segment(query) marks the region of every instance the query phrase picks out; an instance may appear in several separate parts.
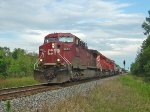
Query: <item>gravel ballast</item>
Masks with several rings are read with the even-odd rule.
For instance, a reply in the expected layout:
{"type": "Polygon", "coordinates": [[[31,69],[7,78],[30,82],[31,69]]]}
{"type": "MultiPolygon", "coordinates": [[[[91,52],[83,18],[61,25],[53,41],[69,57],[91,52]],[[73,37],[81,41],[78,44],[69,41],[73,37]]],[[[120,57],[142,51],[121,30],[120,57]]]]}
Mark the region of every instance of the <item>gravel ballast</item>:
{"type": "MultiPolygon", "coordinates": [[[[96,85],[99,85],[103,83],[108,80],[114,80],[112,79],[119,77],[117,76],[113,76],[115,77],[111,77],[94,81],[84,83],[68,87],[67,87],[60,89],[51,91],[47,91],[42,93],[39,93],[34,95],[18,98],[10,100],[11,108],[13,112],[40,112],[42,108],[43,108],[45,104],[49,104],[47,105],[51,106],[60,101],[64,100],[69,97],[71,97],[78,94],[82,94],[82,95],[87,93],[88,91],[93,89],[96,85]]],[[[6,104],[9,101],[0,101],[0,112],[5,112],[6,104]]]]}

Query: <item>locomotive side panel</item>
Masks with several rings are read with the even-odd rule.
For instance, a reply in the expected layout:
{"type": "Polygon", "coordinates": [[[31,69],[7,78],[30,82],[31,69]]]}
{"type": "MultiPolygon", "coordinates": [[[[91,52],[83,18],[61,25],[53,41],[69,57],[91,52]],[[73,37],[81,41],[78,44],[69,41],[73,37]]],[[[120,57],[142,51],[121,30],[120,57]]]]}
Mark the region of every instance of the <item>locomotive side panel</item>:
{"type": "Polygon", "coordinates": [[[87,48],[85,43],[83,42],[77,38],[74,39],[77,40],[78,39],[78,41],[75,45],[74,48],[75,51],[74,54],[75,52],[74,56],[73,61],[72,61],[74,69],[75,68],[84,69],[88,68],[86,67],[89,66],[91,61],[90,59],[90,55],[87,48]]]}
{"type": "Polygon", "coordinates": [[[110,75],[114,74],[115,66],[114,61],[113,61],[109,59],[103,55],[101,54],[99,54],[96,59],[97,67],[98,68],[102,71],[103,75],[110,75]]]}

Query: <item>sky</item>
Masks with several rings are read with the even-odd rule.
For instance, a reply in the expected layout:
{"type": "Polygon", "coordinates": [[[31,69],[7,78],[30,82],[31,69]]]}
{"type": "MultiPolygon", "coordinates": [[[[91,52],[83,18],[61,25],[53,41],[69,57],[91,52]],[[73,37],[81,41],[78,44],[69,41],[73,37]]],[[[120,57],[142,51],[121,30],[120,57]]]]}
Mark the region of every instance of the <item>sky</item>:
{"type": "Polygon", "coordinates": [[[146,38],[143,34],[144,31],[141,27],[142,23],[144,22],[146,17],[148,17],[148,13],[150,1],[146,0],[142,1],[143,0],[32,0],[28,1],[16,0],[0,0],[0,47],[8,46],[12,50],[15,48],[20,48],[24,49],[29,52],[38,52],[38,47],[43,44],[44,38],[47,34],[57,32],[71,33],[77,36],[87,43],[89,48],[97,50],[109,58],[114,60],[118,64],[123,68],[123,60],[126,60],[126,69],[129,68],[131,63],[134,62],[137,53],[140,49],[141,44],[146,38]]]}

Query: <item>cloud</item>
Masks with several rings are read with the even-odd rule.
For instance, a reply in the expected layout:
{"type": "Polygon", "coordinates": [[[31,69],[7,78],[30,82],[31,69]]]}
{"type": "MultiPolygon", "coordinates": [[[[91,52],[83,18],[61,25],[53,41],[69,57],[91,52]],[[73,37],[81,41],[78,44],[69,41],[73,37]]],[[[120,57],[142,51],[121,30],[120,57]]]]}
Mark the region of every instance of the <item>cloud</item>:
{"type": "Polygon", "coordinates": [[[90,1],[84,0],[77,1],[67,0],[32,0],[23,2],[19,0],[2,0],[0,6],[1,10],[0,11],[0,46],[7,46],[12,48],[19,47],[35,51],[38,51],[38,46],[43,43],[44,36],[50,33],[57,32],[68,32],[72,33],[88,43],[89,48],[92,48],[102,52],[107,56],[110,56],[114,58],[118,56],[124,55],[132,57],[136,56],[132,52],[136,52],[138,47],[142,42],[144,40],[141,28],[141,25],[144,19],[143,13],[129,13],[131,12],[126,13],[125,9],[134,5],[135,4],[129,3],[120,3],[116,0],[114,1],[110,0],[106,1],[102,0],[88,0],[90,1]],[[126,54],[123,53],[126,52],[126,54]]]}

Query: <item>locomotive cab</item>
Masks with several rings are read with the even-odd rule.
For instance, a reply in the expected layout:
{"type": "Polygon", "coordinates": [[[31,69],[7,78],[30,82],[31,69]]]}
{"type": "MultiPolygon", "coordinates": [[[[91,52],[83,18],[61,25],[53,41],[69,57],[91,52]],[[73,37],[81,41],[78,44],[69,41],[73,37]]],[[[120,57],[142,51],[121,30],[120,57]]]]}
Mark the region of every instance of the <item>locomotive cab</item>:
{"type": "Polygon", "coordinates": [[[46,67],[59,66],[63,67],[70,66],[76,68],[81,68],[81,66],[83,67],[84,69],[84,66],[90,65],[91,60],[88,59],[91,59],[90,53],[88,52],[86,43],[85,43],[82,41],[77,37],[69,33],[62,33],[58,34],[58,33],[56,34],[51,34],[46,36],[43,45],[39,47],[39,63],[40,67],[41,65],[46,67]]]}
{"type": "Polygon", "coordinates": [[[44,44],[43,45],[39,47],[39,59],[43,65],[48,66],[52,66],[60,64],[61,65],[71,64],[71,55],[72,50],[71,50],[74,44],[74,37],[67,35],[68,36],[64,35],[57,35],[59,36],[52,35],[54,36],[49,35],[51,36],[46,36],[44,42],[44,44]]]}

